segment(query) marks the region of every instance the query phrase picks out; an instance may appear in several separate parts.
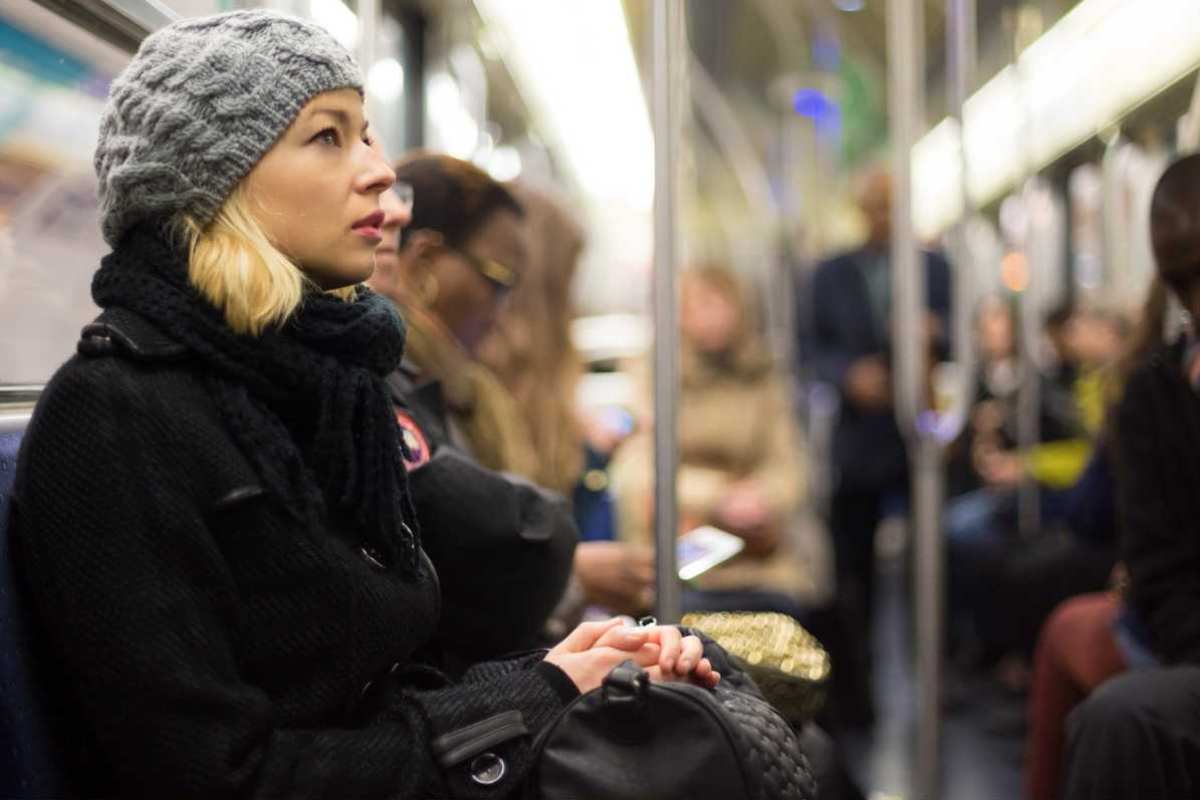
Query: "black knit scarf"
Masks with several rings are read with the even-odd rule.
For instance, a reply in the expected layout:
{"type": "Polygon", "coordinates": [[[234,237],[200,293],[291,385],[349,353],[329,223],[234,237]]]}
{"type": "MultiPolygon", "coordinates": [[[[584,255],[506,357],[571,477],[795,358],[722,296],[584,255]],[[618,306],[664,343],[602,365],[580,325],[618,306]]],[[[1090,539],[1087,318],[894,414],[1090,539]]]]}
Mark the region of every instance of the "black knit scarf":
{"type": "Polygon", "coordinates": [[[99,307],[122,307],[143,317],[184,345],[202,362],[206,383],[232,433],[270,490],[300,520],[327,512],[350,522],[385,559],[410,575],[416,574],[418,554],[414,519],[394,413],[383,379],[401,362],[405,338],[404,324],[390,302],[362,287],[353,303],[314,290],[306,295],[300,309],[283,325],[255,336],[237,334],[228,327],[221,313],[187,282],[187,253],[168,232],[147,224],[130,233],[114,252],[105,257],[93,280],[92,295],[99,307]]]}

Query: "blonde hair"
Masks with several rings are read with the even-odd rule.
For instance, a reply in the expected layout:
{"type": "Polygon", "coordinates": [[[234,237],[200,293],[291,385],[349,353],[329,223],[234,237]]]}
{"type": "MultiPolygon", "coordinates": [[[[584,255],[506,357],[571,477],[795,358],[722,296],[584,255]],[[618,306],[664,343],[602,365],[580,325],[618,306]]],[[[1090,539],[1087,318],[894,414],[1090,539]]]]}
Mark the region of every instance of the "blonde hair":
{"type": "MultiPolygon", "coordinates": [[[[227,323],[236,333],[258,335],[269,327],[283,324],[301,305],[305,291],[316,286],[299,267],[273,244],[250,208],[251,200],[244,186],[238,186],[206,227],[189,217],[182,218],[182,230],[189,253],[188,281],[224,314],[227,323]]],[[[347,302],[352,302],[356,296],[355,287],[351,286],[327,292],[347,302]]]]}

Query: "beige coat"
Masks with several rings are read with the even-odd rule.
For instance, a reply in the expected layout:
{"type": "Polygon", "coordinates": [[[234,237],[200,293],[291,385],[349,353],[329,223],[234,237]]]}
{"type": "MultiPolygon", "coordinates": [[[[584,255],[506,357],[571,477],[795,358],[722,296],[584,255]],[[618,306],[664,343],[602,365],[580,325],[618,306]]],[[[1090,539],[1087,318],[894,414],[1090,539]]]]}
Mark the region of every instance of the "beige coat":
{"type": "MultiPolygon", "coordinates": [[[[731,484],[753,478],[765,489],[774,513],[787,529],[778,548],[764,558],[741,555],[697,578],[696,588],[717,590],[762,589],[800,598],[812,595],[812,577],[799,555],[792,529],[805,497],[802,442],[785,383],[762,353],[747,347],[726,364],[707,363],[694,353],[684,352],[679,413],[679,459],[678,490],[681,523],[685,527],[711,523],[714,512],[731,484]]],[[[653,489],[652,431],[644,430],[620,449],[611,468],[617,503],[621,539],[652,543],[653,489]]]]}

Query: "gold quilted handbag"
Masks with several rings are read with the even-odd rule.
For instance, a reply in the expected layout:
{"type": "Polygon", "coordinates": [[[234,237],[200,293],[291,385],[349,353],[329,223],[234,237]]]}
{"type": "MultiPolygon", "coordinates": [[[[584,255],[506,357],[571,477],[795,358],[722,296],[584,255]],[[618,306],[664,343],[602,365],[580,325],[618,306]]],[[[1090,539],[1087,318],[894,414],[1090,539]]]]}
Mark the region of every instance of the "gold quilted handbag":
{"type": "Polygon", "coordinates": [[[767,698],[792,725],[799,726],[812,719],[822,707],[831,666],[829,655],[814,636],[788,615],[768,612],[689,613],[683,617],[682,624],[704,632],[739,660],[767,698]]]}

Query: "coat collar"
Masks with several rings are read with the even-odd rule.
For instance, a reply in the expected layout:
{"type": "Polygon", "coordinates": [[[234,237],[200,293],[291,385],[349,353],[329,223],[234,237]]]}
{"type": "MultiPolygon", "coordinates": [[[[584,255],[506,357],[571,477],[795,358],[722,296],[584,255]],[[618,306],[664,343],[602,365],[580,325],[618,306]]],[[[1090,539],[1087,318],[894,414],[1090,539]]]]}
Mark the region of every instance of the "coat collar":
{"type": "Polygon", "coordinates": [[[101,356],[118,352],[139,361],[176,360],[187,354],[187,349],[183,344],[168,336],[140,315],[125,309],[115,307],[106,310],[82,329],[77,351],[85,356],[101,356]]]}

